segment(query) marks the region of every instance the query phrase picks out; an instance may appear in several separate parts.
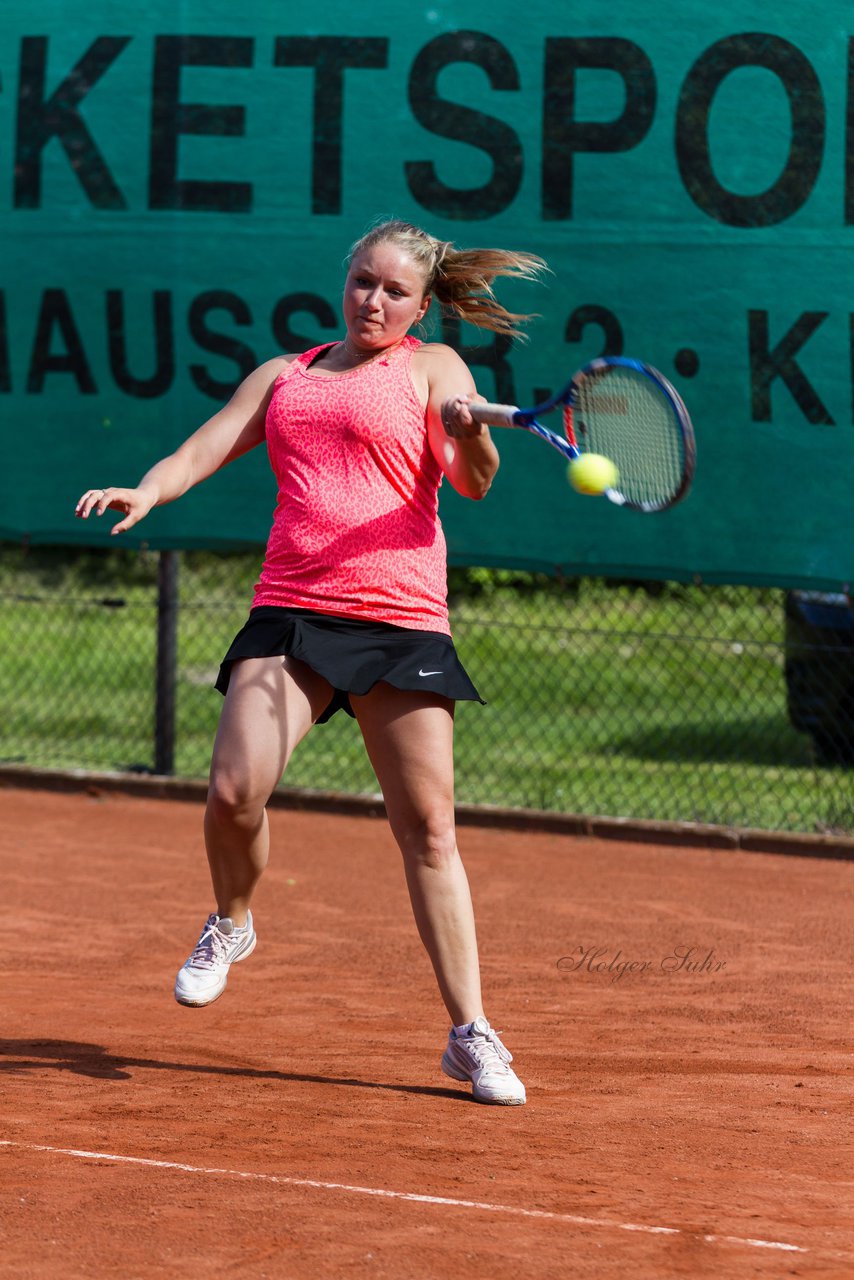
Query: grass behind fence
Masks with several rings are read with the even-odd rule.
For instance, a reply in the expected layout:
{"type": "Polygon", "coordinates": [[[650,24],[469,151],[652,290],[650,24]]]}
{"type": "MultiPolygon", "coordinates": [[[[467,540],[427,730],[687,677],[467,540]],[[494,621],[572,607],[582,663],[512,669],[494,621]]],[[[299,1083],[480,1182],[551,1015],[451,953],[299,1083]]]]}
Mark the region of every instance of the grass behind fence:
{"type": "MultiPolygon", "coordinates": [[[[815,767],[809,741],[788,723],[783,675],[783,593],[736,588],[641,587],[584,580],[562,586],[533,576],[472,572],[452,574],[452,615],[458,648],[489,706],[462,705],[457,718],[457,790],[459,801],[666,820],[688,820],[775,829],[854,831],[849,771],[815,767]]],[[[0,759],[43,767],[147,770],[152,766],[155,641],[154,556],[64,556],[54,551],[25,554],[13,549],[0,562],[0,714],[0,759]]],[[[221,655],[245,617],[258,557],[185,556],[180,613],[176,773],[204,777],[222,699],[211,687],[221,655]]],[[[311,733],[292,761],[285,782],[294,786],[373,794],[377,788],[354,723],[341,715],[311,733]]]]}

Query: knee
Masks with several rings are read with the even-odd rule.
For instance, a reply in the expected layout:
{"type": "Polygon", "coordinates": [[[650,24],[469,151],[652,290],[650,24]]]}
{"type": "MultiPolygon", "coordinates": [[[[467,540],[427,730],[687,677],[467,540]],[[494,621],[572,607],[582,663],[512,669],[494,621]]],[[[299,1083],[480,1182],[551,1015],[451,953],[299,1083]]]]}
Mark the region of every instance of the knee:
{"type": "Polygon", "coordinates": [[[252,781],[250,777],[236,776],[215,769],[211,776],[207,799],[207,816],[217,824],[256,825],[262,816],[269,796],[266,790],[252,781]]]}
{"type": "Polygon", "coordinates": [[[425,867],[435,870],[444,870],[453,864],[458,858],[455,827],[452,817],[438,816],[427,818],[410,826],[403,834],[400,843],[404,856],[425,867]]]}

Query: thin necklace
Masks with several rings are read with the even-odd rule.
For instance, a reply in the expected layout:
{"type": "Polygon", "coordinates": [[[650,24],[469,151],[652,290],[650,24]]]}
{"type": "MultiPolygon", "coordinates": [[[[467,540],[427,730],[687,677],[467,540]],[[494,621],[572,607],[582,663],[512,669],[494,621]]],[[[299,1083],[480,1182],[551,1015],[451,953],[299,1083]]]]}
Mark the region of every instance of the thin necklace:
{"type": "Polygon", "coordinates": [[[383,356],[388,356],[400,346],[404,338],[402,338],[387,348],[368,354],[363,354],[350,348],[346,338],[339,343],[347,357],[357,361],[360,366],[371,362],[378,359],[383,356]]]}

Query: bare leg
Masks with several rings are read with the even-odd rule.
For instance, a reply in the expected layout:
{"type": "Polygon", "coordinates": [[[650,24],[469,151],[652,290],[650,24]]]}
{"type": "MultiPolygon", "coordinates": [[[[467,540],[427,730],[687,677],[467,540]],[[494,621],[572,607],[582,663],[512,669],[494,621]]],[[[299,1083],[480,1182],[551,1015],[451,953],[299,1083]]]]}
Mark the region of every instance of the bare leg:
{"type": "Polygon", "coordinates": [[[454,1025],[470,1022],[483,1014],[474,916],[467,877],[456,844],[453,791],[453,702],[435,695],[397,690],[381,682],[367,696],[351,698],[368,752],[384,795],[390,826],[403,855],[408,888],[419,933],[433,965],[442,997],[454,1025]]]}
{"type": "Polygon", "coordinates": [[[304,664],[286,657],[244,659],[234,664],[214,746],[204,828],[209,867],[219,915],[231,917],[238,928],[245,923],[252,894],[268,860],[269,842],[266,802],[280,779],[292,752],[332,697],[331,685],[304,664]]]}

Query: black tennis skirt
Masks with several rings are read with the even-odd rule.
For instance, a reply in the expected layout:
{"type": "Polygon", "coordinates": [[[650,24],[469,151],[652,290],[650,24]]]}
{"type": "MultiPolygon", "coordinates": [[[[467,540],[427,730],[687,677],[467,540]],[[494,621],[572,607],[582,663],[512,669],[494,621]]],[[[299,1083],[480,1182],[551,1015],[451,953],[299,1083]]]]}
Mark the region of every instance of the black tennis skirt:
{"type": "Polygon", "coordinates": [[[251,657],[290,656],[307,664],[333,686],[335,696],[317,721],[323,723],[340,709],[353,716],[349,694],[364,695],[380,680],[402,690],[426,690],[451,699],[484,702],[459,660],[451,636],[439,632],[412,630],[379,622],[328,615],[304,609],[267,606],[252,608],[249,618],[232,643],[221,664],[215,687],[224,695],[227,691],[233,661],[251,657]]]}

